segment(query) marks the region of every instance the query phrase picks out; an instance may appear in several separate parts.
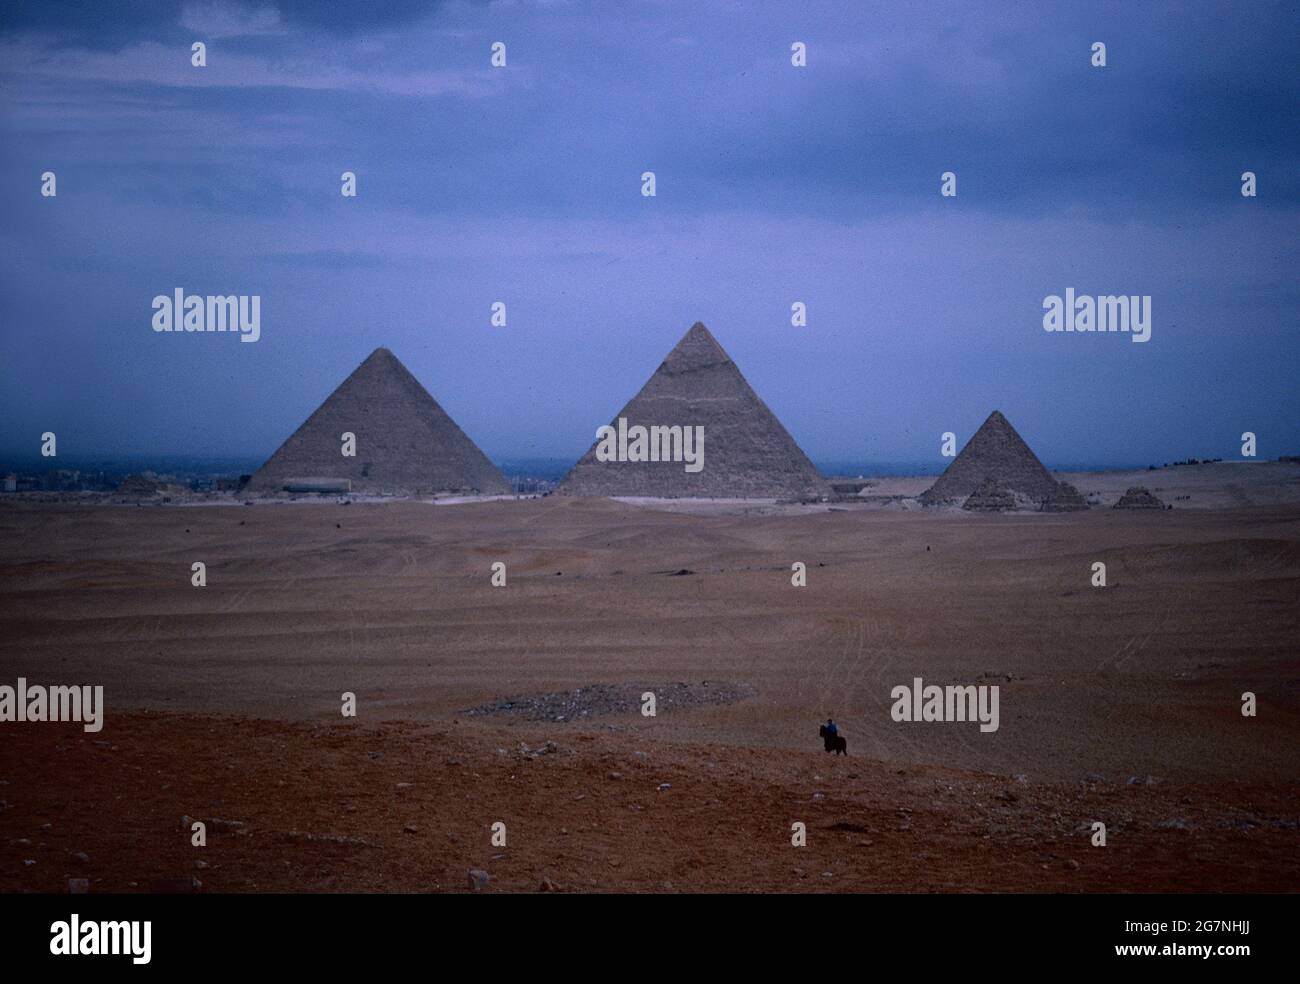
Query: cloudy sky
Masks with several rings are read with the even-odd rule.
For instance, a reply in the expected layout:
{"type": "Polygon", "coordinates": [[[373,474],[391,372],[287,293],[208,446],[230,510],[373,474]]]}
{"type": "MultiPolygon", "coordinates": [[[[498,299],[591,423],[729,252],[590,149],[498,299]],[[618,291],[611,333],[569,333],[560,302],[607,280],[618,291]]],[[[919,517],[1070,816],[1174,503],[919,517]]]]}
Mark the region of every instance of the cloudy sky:
{"type": "Polygon", "coordinates": [[[1294,4],[523,2],[337,4],[200,2],[0,3],[0,452],[32,452],[54,430],[61,454],[269,454],[372,349],[389,346],[492,458],[578,457],[696,319],[705,322],[814,461],[937,463],[941,432],[967,437],[992,409],[1001,409],[1049,465],[1138,463],[1239,454],[1242,431],[1257,432],[1261,457],[1300,452],[1297,243],[1298,25],[1294,4]],[[151,331],[151,299],[180,287],[191,293],[261,295],[261,341],[151,331]],[[1152,295],[1152,340],[1043,332],[1042,300],[1069,287],[1081,293],[1152,295]],[[958,197],[939,196],[942,172],[957,173],[958,197]],[[57,198],[40,196],[41,172],[57,173],[57,198]],[[808,327],[790,326],[792,302],[808,304],[808,327]],[[1240,195],[1244,170],[1258,174],[1258,198],[1240,195]],[[339,195],[344,170],[357,173],[357,198],[339,195]],[[507,327],[489,325],[492,302],[507,303],[507,327]],[[1107,67],[1090,66],[1092,42],[1107,44],[1107,67]],[[193,41],[207,44],[207,67],[189,64],[193,41]],[[790,65],[794,41],[807,44],[807,68],[790,65]],[[506,43],[507,67],[489,65],[494,41],[506,43]],[[657,174],[657,197],[640,195],[645,170],[657,174]]]}

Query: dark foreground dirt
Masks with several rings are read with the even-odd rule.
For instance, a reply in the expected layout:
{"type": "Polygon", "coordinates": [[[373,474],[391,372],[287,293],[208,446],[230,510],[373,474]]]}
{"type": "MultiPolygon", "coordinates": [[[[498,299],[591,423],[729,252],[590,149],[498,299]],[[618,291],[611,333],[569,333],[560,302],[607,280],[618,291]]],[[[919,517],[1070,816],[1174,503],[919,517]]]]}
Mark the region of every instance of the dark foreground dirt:
{"type": "Polygon", "coordinates": [[[146,713],[115,716],[101,734],[84,734],[78,725],[27,725],[0,729],[0,892],[66,892],[70,878],[89,878],[90,892],[149,891],[156,880],[197,877],[203,892],[469,892],[471,868],[491,875],[482,891],[717,892],[973,891],[1150,892],[1294,891],[1300,882],[1297,824],[1300,789],[1295,783],[1197,783],[1106,781],[1047,782],[770,748],[724,748],[539,726],[533,731],[474,723],[312,724],[146,713]],[[185,818],[207,821],[208,845],[192,848],[185,818]],[[1107,823],[1108,847],[1090,847],[1091,823],[1107,823]],[[791,846],[791,823],[807,824],[807,847],[791,846]],[[504,822],[508,846],[492,847],[490,826],[504,822]]]}

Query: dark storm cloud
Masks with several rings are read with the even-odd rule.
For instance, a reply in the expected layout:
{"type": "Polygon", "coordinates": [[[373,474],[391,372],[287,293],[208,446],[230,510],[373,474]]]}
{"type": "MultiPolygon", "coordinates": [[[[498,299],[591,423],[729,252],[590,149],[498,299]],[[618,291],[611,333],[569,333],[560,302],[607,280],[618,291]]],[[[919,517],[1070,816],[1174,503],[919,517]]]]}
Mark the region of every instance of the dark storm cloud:
{"type": "Polygon", "coordinates": [[[254,16],[261,12],[273,13],[279,25],[297,31],[345,37],[402,28],[433,14],[443,5],[439,0],[385,0],[379,3],[333,2],[329,0],[279,0],[245,3],[221,0],[130,0],[126,4],[105,0],[0,0],[0,33],[33,32],[57,36],[64,43],[74,43],[91,49],[110,50],[141,39],[161,39],[194,32],[183,27],[185,10],[197,13],[237,13],[254,16]]]}
{"type": "Polygon", "coordinates": [[[1293,6],[1279,4],[823,3],[592,3],[16,5],[8,2],[0,32],[0,265],[4,415],[0,451],[58,424],[86,445],[157,450],[211,436],[211,451],[267,452],[374,346],[392,347],[491,454],[578,454],[695,319],[706,322],[801,443],[821,457],[914,461],[933,451],[935,433],[972,427],[998,405],[1049,461],[1163,460],[1223,453],[1244,429],[1281,454],[1300,445],[1291,392],[1296,366],[1297,58],[1293,6]],[[260,343],[232,349],[150,333],[148,298],[173,288],[265,294],[266,331],[260,343]],[[1077,344],[1041,332],[1041,298],[1068,287],[1155,295],[1156,329],[1149,345],[1077,344]],[[209,66],[190,67],[188,23],[207,25],[209,66]],[[509,299],[511,330],[486,331],[488,304],[509,299]],[[789,304],[809,302],[810,330],[790,332],[789,304]],[[58,170],[59,198],[41,199],[35,177],[58,170]],[[235,429],[204,431],[233,405],[246,412],[235,429]],[[509,42],[509,68],[488,66],[490,43],[509,42]],[[958,173],[959,198],[939,198],[940,174],[958,173]],[[1239,195],[1241,171],[1258,173],[1260,198],[1239,195]],[[358,198],[339,196],[341,171],[358,173],[358,198]],[[808,68],[790,66],[792,41],[808,43],[808,68]],[[657,198],[638,194],[643,170],[658,175],[657,198]],[[1107,68],[1088,65],[1093,41],[1107,43],[1107,68]]]}

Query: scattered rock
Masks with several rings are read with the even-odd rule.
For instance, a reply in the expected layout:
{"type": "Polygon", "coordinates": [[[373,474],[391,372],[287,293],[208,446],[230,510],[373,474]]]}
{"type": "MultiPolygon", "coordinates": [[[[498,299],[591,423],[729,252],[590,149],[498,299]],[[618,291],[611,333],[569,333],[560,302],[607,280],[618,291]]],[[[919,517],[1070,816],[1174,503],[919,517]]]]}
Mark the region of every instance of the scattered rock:
{"type": "Polygon", "coordinates": [[[78,851],[71,854],[72,858],[82,864],[87,864],[91,861],[89,855],[85,852],[78,851]]]}
{"type": "Polygon", "coordinates": [[[730,704],[753,696],[753,688],[747,685],[715,681],[705,681],[697,684],[681,682],[660,683],[595,684],[567,691],[512,696],[462,711],[471,716],[514,716],[533,721],[562,722],[577,718],[616,714],[630,714],[640,711],[642,694],[648,691],[655,693],[658,712],[693,706],[730,704]]]}
{"type": "Polygon", "coordinates": [[[468,877],[471,889],[475,891],[479,891],[488,886],[491,880],[490,874],[482,869],[470,869],[468,873],[468,877]]]}
{"type": "Polygon", "coordinates": [[[317,834],[303,831],[289,831],[284,834],[284,839],[294,843],[325,843],[343,846],[366,847],[376,847],[372,843],[361,838],[344,835],[317,834]]]}
{"type": "Polygon", "coordinates": [[[69,894],[88,894],[89,888],[89,880],[85,878],[68,878],[69,894]]]}
{"type": "Polygon", "coordinates": [[[1140,776],[1132,776],[1127,781],[1127,785],[1156,785],[1162,782],[1160,778],[1149,775],[1144,777],[1140,776]]]}

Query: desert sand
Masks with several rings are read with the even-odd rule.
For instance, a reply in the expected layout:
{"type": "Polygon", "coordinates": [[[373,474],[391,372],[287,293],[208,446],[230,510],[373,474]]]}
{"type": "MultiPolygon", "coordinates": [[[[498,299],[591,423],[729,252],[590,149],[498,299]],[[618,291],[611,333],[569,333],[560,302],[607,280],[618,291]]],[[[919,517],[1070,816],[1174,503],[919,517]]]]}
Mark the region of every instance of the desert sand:
{"type": "Polygon", "coordinates": [[[849,506],[647,504],[595,499],[177,507],[14,503],[0,507],[0,683],[103,684],[107,723],[99,735],[54,723],[0,726],[1,891],[66,891],[66,877],[90,877],[92,891],[145,889],[157,878],[196,875],[208,890],[466,890],[469,867],[490,871],[488,890],[789,890],[1290,890],[1297,884],[1300,799],[1300,523],[1295,466],[1220,465],[1073,481],[1084,494],[1144,484],[1170,502],[1187,493],[1199,507],[1158,512],[994,515],[849,506]],[[603,684],[656,690],[710,682],[740,696],[663,705],[654,719],[575,698],[563,722],[521,713],[469,714],[476,708],[603,684]],[[895,723],[890,689],[920,676],[928,683],[998,685],[1001,727],[986,735],[973,723],[895,723]],[[824,756],[815,729],[832,715],[849,739],[849,758],[824,756]],[[197,858],[183,817],[230,820],[197,858]],[[791,822],[808,823],[809,847],[790,846],[791,822]],[[1089,846],[1092,821],[1108,823],[1108,847],[1089,846]],[[490,847],[488,825],[507,823],[508,847],[490,847]],[[358,718],[340,716],[342,693],[357,694],[358,718]],[[1108,587],[1089,585],[1093,562],[1107,564],[1108,587]],[[207,587],[190,586],[192,562],[207,564],[207,587]],[[1259,715],[1241,716],[1242,692],[1257,694],[1259,715]],[[792,563],[807,564],[808,587],[791,586],[792,563]],[[490,586],[493,562],[507,564],[507,587],[490,586]],[[1233,469],[1231,487],[1201,469],[1233,469]]]}

